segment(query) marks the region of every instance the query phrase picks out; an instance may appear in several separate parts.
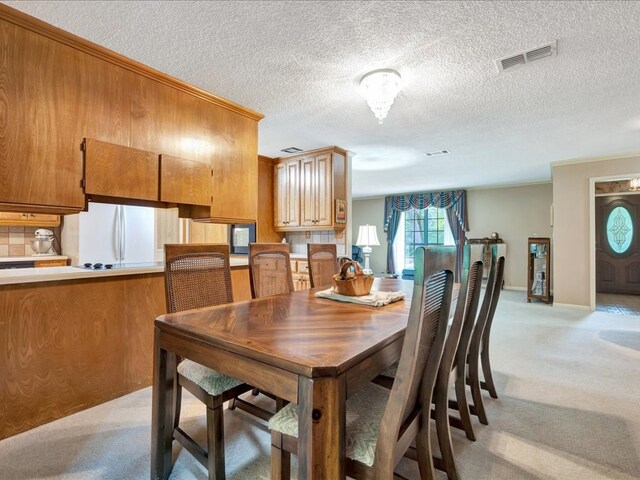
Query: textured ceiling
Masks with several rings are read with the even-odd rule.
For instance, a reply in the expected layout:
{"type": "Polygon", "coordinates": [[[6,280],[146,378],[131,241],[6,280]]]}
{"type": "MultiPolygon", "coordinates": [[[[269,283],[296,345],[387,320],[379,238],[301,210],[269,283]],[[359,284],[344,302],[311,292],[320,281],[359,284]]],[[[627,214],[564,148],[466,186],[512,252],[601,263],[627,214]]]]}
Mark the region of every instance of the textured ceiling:
{"type": "Polygon", "coordinates": [[[259,153],[269,156],[281,156],[280,149],[291,146],[307,149],[336,144],[354,152],[353,196],[357,197],[424,190],[548,181],[552,161],[620,155],[640,151],[640,2],[279,2],[259,1],[217,2],[17,1],[9,5],[188,82],[265,114],[260,126],[259,153]],[[367,71],[386,67],[397,68],[406,83],[383,125],[378,125],[356,87],[358,79],[367,71]],[[558,39],[558,55],[503,74],[498,73],[493,60],[543,44],[558,39]],[[423,152],[450,149],[450,155],[427,158],[423,152]]]}

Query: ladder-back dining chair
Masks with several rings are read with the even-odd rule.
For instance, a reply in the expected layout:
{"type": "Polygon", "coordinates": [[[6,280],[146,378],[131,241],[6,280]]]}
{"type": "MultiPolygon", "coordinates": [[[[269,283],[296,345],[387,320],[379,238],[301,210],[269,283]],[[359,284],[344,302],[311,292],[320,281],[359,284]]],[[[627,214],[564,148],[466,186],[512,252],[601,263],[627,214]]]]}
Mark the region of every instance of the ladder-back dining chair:
{"type": "Polygon", "coordinates": [[[467,382],[470,386],[473,400],[473,408],[470,412],[477,416],[482,424],[489,424],[482,399],[481,389],[488,390],[492,398],[497,398],[497,394],[490,365],[489,350],[491,328],[499,297],[504,276],[505,256],[498,256],[497,245],[492,245],[492,270],[494,274],[493,279],[490,274],[482,307],[474,329],[469,348],[469,353],[467,357],[468,365],[468,375],[467,382]],[[482,363],[484,382],[481,381],[479,373],[480,365],[482,363]]]}
{"type": "Polygon", "coordinates": [[[325,286],[329,286],[333,284],[333,276],[339,272],[336,244],[313,244],[309,243],[307,246],[307,254],[309,269],[311,288],[325,286]]]}
{"type": "MultiPolygon", "coordinates": [[[[175,412],[173,437],[207,469],[209,480],[225,479],[223,403],[249,391],[252,387],[235,378],[223,374],[187,359],[178,360],[176,382],[175,412]],[[207,449],[203,448],[179,426],[182,391],[183,387],[206,405],[207,449]]],[[[166,244],[165,249],[165,286],[167,309],[169,313],[224,304],[233,302],[231,279],[229,261],[229,246],[225,244],[166,244]]]]}
{"type": "Polygon", "coordinates": [[[251,243],[249,247],[249,269],[251,290],[253,298],[258,298],[285,293],[289,293],[294,291],[290,258],[290,248],[288,244],[284,243],[251,243]]]}
{"type": "MultiPolygon", "coordinates": [[[[416,266],[412,301],[396,379],[391,390],[372,383],[347,400],[346,427],[346,471],[349,476],[358,479],[394,479],[394,470],[409,445],[415,440],[421,479],[434,479],[429,422],[433,390],[444,346],[453,284],[453,271],[450,267],[449,253],[441,247],[421,247],[416,250],[415,261],[416,266]]],[[[273,417],[269,424],[272,431],[272,480],[290,479],[290,452],[297,449],[298,419],[297,405],[289,404],[273,417]]]]}

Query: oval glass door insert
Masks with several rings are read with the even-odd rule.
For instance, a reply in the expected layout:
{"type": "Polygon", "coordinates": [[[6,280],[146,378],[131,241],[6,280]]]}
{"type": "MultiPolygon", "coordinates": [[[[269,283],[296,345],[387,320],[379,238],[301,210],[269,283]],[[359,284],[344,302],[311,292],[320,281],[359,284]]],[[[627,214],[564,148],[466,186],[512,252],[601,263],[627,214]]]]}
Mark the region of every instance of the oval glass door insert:
{"type": "Polygon", "coordinates": [[[633,224],[631,216],[626,207],[618,206],[611,211],[607,220],[606,228],[607,240],[610,247],[615,253],[621,254],[627,251],[631,244],[633,236],[633,224]]]}

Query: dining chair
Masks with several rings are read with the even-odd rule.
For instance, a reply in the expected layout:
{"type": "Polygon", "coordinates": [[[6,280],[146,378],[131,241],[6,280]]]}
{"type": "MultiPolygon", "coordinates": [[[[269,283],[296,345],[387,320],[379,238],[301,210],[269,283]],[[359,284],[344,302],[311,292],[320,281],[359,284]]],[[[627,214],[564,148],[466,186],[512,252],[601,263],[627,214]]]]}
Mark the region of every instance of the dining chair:
{"type": "Polygon", "coordinates": [[[337,248],[336,244],[317,244],[307,243],[307,255],[311,288],[323,286],[329,286],[333,284],[333,276],[338,273],[337,248]]]}
{"type": "Polygon", "coordinates": [[[466,382],[470,385],[473,402],[473,408],[470,407],[472,413],[476,415],[481,423],[487,425],[488,421],[482,398],[481,389],[489,391],[491,397],[498,398],[491,370],[489,354],[490,334],[492,323],[499,298],[504,275],[505,257],[497,255],[497,246],[492,245],[492,264],[491,269],[494,273],[493,280],[490,273],[483,304],[474,329],[469,348],[469,353],[467,357],[468,367],[468,376],[466,382]],[[481,382],[479,372],[481,362],[485,382],[481,382]]]}
{"type": "MultiPolygon", "coordinates": [[[[225,476],[223,403],[249,391],[252,387],[235,378],[223,374],[187,359],[178,359],[175,394],[175,409],[173,437],[207,469],[209,480],[223,480],[225,476]],[[201,446],[179,426],[182,394],[183,387],[206,405],[207,441],[207,449],[201,446]]],[[[229,246],[225,244],[166,244],[165,249],[165,288],[167,308],[169,313],[224,304],[233,302],[231,279],[229,261],[229,246]]]]}
{"type": "MultiPolygon", "coordinates": [[[[459,292],[455,310],[449,328],[434,390],[432,418],[435,419],[437,436],[440,448],[441,457],[434,457],[434,467],[446,472],[449,480],[457,479],[458,477],[452,445],[449,424],[449,387],[452,374],[458,374],[455,361],[460,342],[468,344],[468,340],[460,339],[465,335],[470,338],[475,320],[479,301],[482,273],[482,262],[476,249],[482,249],[481,245],[466,245],[463,250],[463,266],[459,292]]],[[[373,381],[388,388],[392,387],[396,374],[397,366],[392,366],[384,371],[379,377],[373,381]]],[[[412,446],[408,451],[406,456],[413,459],[417,459],[417,453],[412,446]]],[[[455,265],[455,255],[451,255],[451,264],[455,265]]],[[[464,395],[460,404],[466,405],[464,395]]],[[[464,382],[466,368],[461,376],[464,382]]]]}
{"type": "Polygon", "coordinates": [[[253,299],[284,293],[290,293],[294,291],[290,258],[290,246],[285,243],[251,243],[249,246],[249,270],[251,291],[253,299]]]}
{"type": "MultiPolygon", "coordinates": [[[[448,252],[442,247],[419,247],[415,253],[415,271],[413,295],[396,378],[391,390],[372,383],[348,399],[346,413],[346,474],[357,479],[394,479],[394,470],[409,445],[415,440],[417,447],[417,456],[422,479],[434,479],[433,462],[431,452],[430,421],[423,421],[430,417],[433,390],[444,346],[453,284],[453,271],[448,252]]],[[[297,405],[289,404],[270,420],[269,425],[272,431],[272,480],[290,479],[290,453],[297,451],[298,417],[297,405]]]]}

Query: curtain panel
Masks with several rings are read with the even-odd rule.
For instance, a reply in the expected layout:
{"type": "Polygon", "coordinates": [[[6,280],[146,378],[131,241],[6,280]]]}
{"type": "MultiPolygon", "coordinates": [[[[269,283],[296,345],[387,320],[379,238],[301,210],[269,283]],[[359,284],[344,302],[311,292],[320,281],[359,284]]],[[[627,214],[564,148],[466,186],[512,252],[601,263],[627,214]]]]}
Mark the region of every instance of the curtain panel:
{"type": "Polygon", "coordinates": [[[387,234],[388,251],[387,256],[387,270],[390,274],[395,272],[395,264],[393,252],[393,244],[397,231],[399,220],[399,214],[413,209],[421,210],[432,207],[447,209],[447,215],[458,252],[456,266],[456,277],[460,278],[462,266],[462,252],[465,241],[465,231],[469,231],[466,207],[466,190],[457,190],[455,191],[430,192],[388,196],[385,199],[385,225],[384,229],[387,234]]]}

